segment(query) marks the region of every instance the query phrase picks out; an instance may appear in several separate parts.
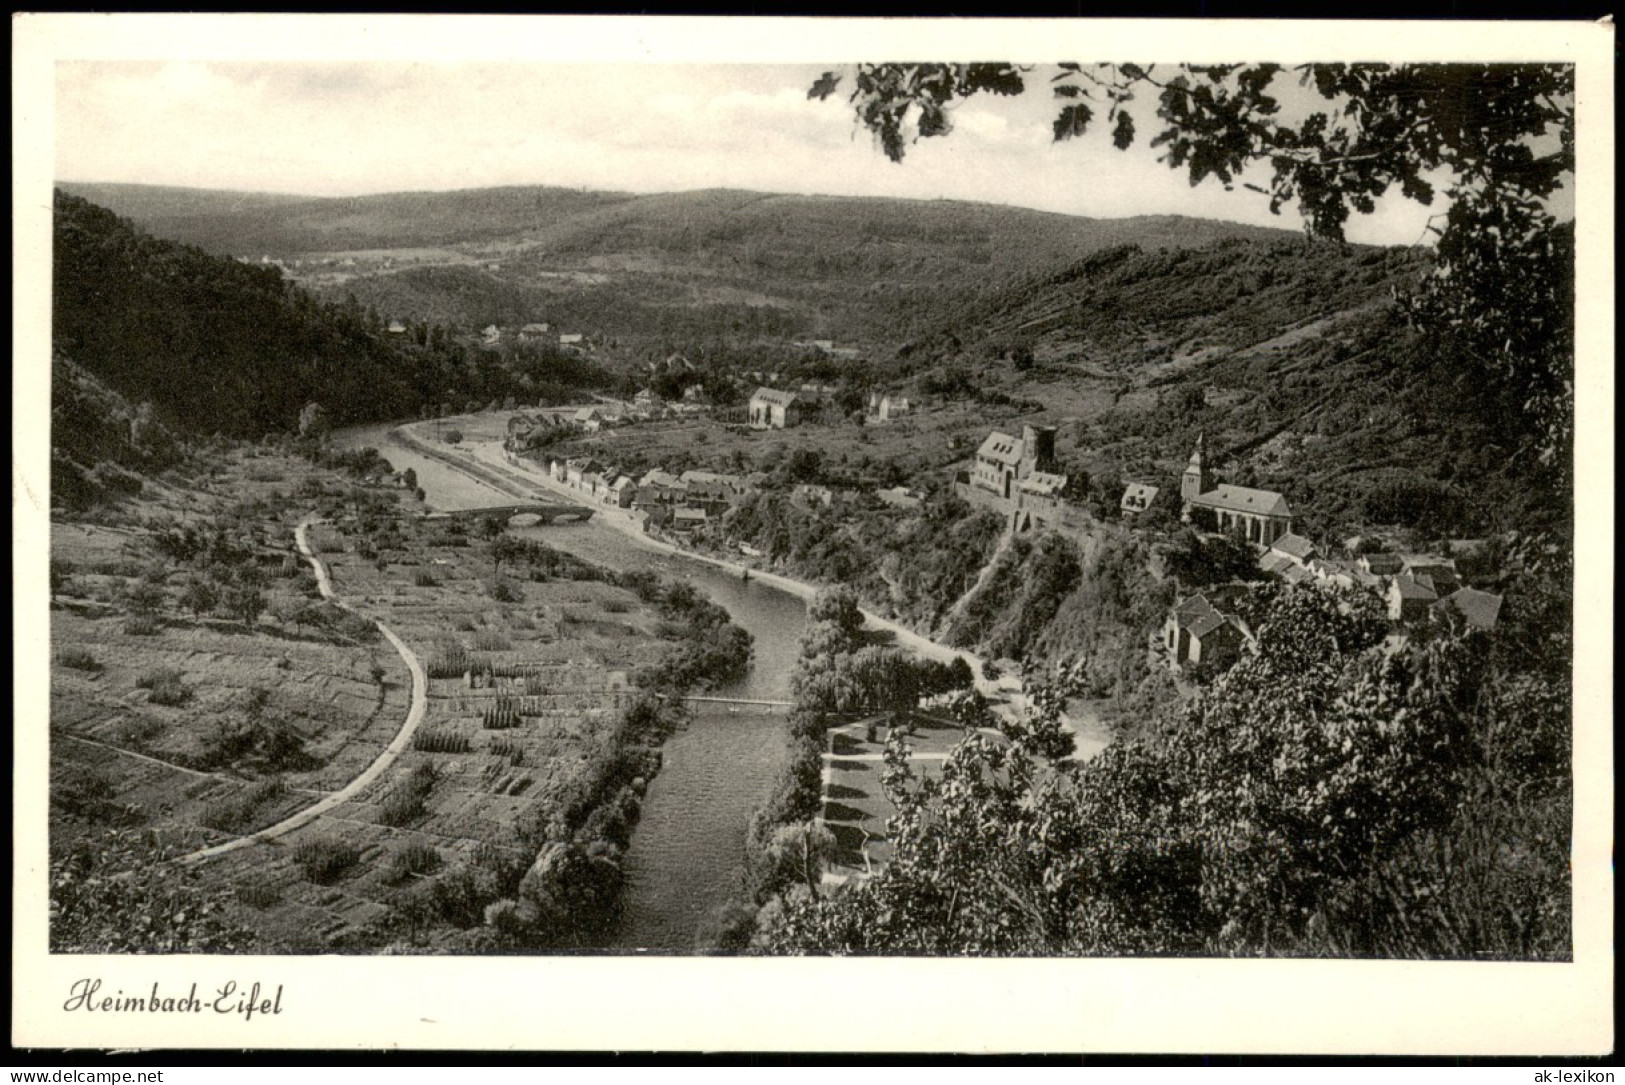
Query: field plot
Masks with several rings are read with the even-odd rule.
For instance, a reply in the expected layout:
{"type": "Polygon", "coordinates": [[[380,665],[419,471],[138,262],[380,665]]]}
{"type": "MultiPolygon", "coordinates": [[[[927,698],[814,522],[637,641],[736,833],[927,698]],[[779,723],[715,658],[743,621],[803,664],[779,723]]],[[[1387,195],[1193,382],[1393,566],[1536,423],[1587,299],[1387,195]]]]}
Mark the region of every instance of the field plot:
{"type": "Polygon", "coordinates": [[[645,688],[686,630],[660,607],[658,589],[620,587],[589,566],[534,545],[503,561],[495,527],[429,520],[384,465],[365,484],[295,459],[239,452],[228,464],[161,488],[90,523],[58,523],[53,539],[52,854],[85,862],[108,830],[140,830],[170,858],[254,834],[255,842],[193,864],[196,878],[220,900],[225,920],[251,931],[256,948],[272,952],[457,947],[485,927],[487,906],[512,898],[548,841],[603,839],[599,860],[617,860],[656,759],[660,714],[645,688]],[[407,721],[414,683],[404,658],[379,632],[380,620],[404,642],[428,675],[423,719],[397,757],[386,752],[407,721]],[[384,770],[362,791],[299,825],[280,823],[347,786],[382,757],[384,770]],[[322,517],[306,534],[335,596],[323,601],[312,569],[296,548],[294,526],[306,516],[322,517]]]}

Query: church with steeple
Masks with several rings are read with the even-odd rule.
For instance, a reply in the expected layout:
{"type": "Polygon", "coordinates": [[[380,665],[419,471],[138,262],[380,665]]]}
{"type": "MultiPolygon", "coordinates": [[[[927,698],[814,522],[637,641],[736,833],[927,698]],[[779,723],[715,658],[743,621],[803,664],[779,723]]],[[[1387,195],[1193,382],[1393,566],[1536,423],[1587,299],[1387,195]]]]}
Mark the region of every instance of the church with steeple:
{"type": "Polygon", "coordinates": [[[1265,547],[1292,531],[1292,513],[1284,496],[1276,492],[1213,482],[1208,469],[1204,435],[1199,435],[1195,449],[1182,476],[1181,493],[1184,519],[1189,520],[1196,509],[1213,513],[1219,531],[1246,542],[1265,547]]]}

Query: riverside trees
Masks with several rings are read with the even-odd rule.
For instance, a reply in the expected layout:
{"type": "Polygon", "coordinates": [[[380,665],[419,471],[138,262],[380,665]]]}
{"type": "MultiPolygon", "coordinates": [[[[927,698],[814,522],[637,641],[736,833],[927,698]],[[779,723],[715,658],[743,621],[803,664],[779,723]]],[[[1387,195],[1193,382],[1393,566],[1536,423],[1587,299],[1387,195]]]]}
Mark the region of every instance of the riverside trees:
{"type": "MultiPolygon", "coordinates": [[[[1167,713],[1149,740],[1114,745],[1084,765],[1068,760],[1054,737],[1063,688],[1037,692],[1033,719],[1001,741],[969,732],[934,780],[913,774],[900,736],[889,742],[883,785],[898,813],[890,825],[896,858],[879,874],[828,897],[793,893],[766,916],[756,945],[764,952],[994,955],[1293,954],[1566,958],[1569,952],[1562,771],[1514,768],[1490,739],[1497,714],[1531,702],[1517,691],[1525,681],[1552,692],[1551,681],[1530,673],[1511,681],[1490,669],[1492,647],[1481,635],[1445,636],[1398,653],[1383,650],[1381,617],[1357,600],[1302,586],[1279,591],[1261,617],[1258,653],[1240,662],[1197,700],[1167,713]],[[1508,839],[1483,839],[1484,809],[1494,809],[1497,827],[1525,819],[1532,826],[1508,839]]],[[[1561,705],[1546,705],[1538,729],[1564,731],[1561,705]]]]}

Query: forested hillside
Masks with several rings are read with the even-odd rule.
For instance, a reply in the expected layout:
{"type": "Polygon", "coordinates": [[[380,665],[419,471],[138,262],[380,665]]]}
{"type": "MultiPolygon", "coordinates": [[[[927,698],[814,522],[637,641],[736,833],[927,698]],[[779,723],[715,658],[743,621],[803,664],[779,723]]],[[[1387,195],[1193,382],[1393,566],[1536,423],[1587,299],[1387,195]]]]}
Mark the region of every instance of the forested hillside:
{"type": "MultiPolygon", "coordinates": [[[[304,406],[319,402],[333,424],[401,418],[450,402],[458,410],[519,394],[532,399],[547,393],[562,398],[608,379],[589,363],[540,348],[515,357],[475,359],[440,327],[421,322],[400,335],[388,335],[379,315],[350,298],[344,303],[322,302],[285,278],[279,268],[254,266],[145,234],[125,220],[83,199],[58,193],[55,213],[53,347],[56,356],[71,361],[153,416],[191,432],[246,437],[296,429],[304,406]]],[[[61,427],[96,426],[98,421],[63,418],[61,427]]],[[[71,446],[73,435],[58,433],[57,443],[71,446]]]]}
{"type": "Polygon", "coordinates": [[[1173,216],[1102,220],[979,203],[784,195],[725,190],[639,195],[541,187],[518,187],[312,200],[233,200],[234,194],[204,192],[190,209],[177,190],[68,184],[64,189],[100,199],[154,233],[220,254],[300,262],[292,273],[322,297],[342,302],[350,293],[393,317],[478,327],[490,322],[547,320],[623,336],[794,334],[893,341],[898,313],[931,320],[929,303],[1017,276],[1043,276],[1101,249],[1135,243],[1149,250],[1202,246],[1221,239],[1279,240],[1290,232],[1173,216]]]}
{"type": "Polygon", "coordinates": [[[107,211],[75,197],[59,195],[56,206],[53,335],[55,350],[82,365],[132,400],[149,401],[167,416],[199,428],[241,437],[295,425],[301,407],[312,400],[324,403],[337,419],[381,418],[413,412],[418,400],[412,374],[398,352],[368,333],[356,313],[321,305],[274,270],[257,268],[143,234],[107,211]]]}

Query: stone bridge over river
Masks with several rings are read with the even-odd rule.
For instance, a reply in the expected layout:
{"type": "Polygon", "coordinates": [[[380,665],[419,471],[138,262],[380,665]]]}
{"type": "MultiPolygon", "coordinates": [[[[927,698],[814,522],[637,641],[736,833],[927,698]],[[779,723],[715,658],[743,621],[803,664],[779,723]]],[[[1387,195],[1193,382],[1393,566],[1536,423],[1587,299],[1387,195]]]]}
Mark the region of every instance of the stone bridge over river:
{"type": "Polygon", "coordinates": [[[519,504],[514,505],[486,507],[431,513],[424,517],[428,520],[468,520],[492,517],[507,521],[522,515],[535,516],[542,523],[571,522],[584,522],[591,518],[595,510],[584,506],[553,504],[519,504]]]}

